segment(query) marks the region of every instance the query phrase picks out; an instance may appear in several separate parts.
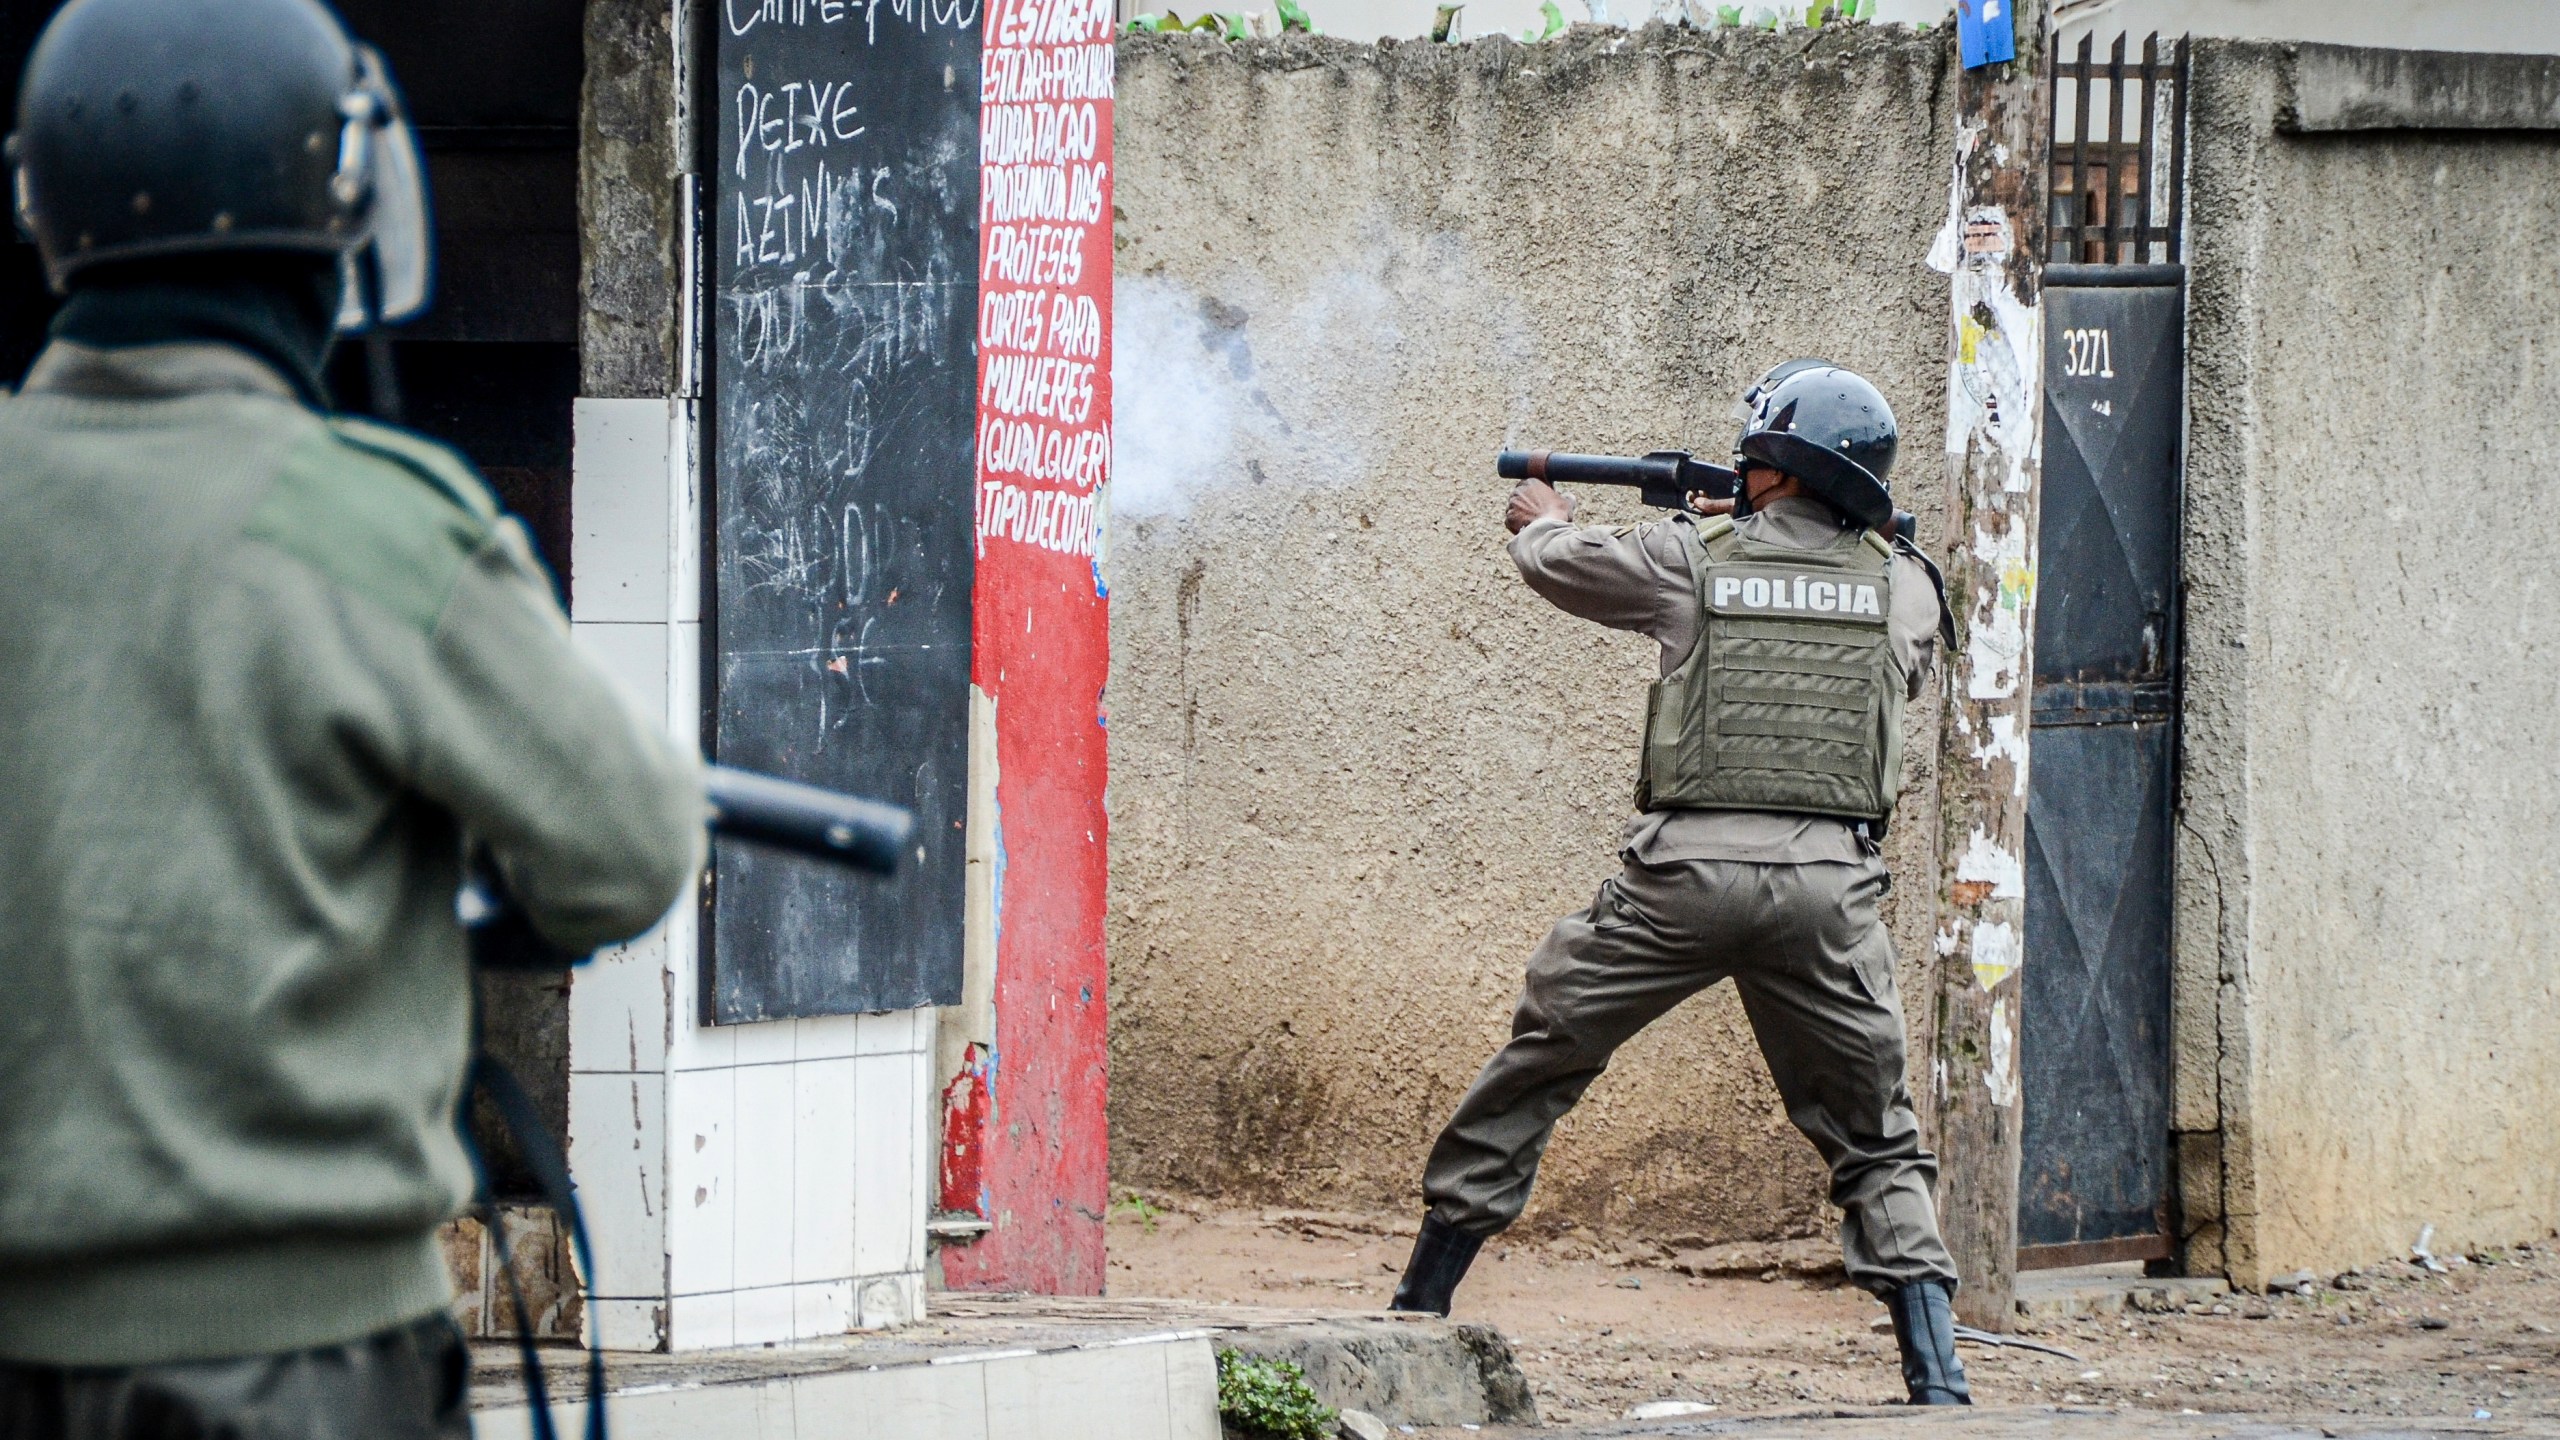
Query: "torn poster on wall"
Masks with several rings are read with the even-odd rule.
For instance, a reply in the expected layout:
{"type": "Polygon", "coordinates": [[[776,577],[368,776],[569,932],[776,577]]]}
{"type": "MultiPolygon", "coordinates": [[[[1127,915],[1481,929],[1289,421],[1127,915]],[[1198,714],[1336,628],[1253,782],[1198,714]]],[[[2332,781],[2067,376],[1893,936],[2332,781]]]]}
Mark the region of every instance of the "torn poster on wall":
{"type": "MultiPolygon", "coordinates": [[[[2043,302],[2012,216],[1999,205],[1966,205],[1968,167],[1985,141],[1983,122],[1969,118],[1960,125],[1946,217],[1926,261],[1950,277],[1954,334],[1948,381],[1947,449],[1952,463],[1974,491],[1951,582],[1964,643],[1953,667],[1957,702],[1949,713],[1956,749],[1992,784],[1984,793],[2025,798],[2030,768],[2022,708],[2027,696],[2037,570],[2031,500],[2038,480],[2042,451],[2043,302]]],[[[1973,828],[1955,869],[1941,951],[1967,951],[1976,981],[1986,993],[2017,974],[2024,958],[2021,838],[1998,825],[1973,828]]],[[[2015,1022],[2015,1008],[1995,1008],[1993,1029],[2015,1022]]],[[[1991,1098],[2004,1106],[2014,1085],[1993,1084],[1991,1098]]],[[[1988,14],[2000,0],[1966,0],[1988,14]]]]}

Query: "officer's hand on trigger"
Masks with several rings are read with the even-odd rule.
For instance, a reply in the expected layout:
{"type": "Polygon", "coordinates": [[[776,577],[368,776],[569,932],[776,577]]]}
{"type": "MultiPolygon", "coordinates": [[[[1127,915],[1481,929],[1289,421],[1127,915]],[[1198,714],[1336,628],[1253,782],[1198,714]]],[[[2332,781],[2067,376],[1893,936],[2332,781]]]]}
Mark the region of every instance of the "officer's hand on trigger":
{"type": "Polygon", "coordinates": [[[1578,503],[1571,497],[1563,494],[1540,479],[1523,479],[1511,493],[1506,508],[1505,523],[1510,533],[1516,535],[1534,521],[1542,519],[1570,520],[1578,503]]]}
{"type": "Polygon", "coordinates": [[[1714,498],[1703,492],[1691,492],[1687,497],[1688,506],[1693,513],[1703,516],[1714,516],[1730,514],[1736,506],[1734,497],[1714,498]]]}

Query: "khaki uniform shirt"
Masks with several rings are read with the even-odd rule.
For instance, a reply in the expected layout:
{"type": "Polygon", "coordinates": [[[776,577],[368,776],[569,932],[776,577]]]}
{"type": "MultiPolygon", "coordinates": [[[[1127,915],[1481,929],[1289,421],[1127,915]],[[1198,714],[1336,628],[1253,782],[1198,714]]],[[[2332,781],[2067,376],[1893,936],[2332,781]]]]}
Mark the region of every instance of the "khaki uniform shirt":
{"type": "MultiPolygon", "coordinates": [[[[1571,615],[1645,635],[1660,645],[1660,671],[1667,676],[1685,661],[1697,640],[1701,608],[1679,522],[1665,521],[1611,529],[1542,518],[1525,527],[1510,543],[1510,554],[1529,587],[1571,615]]],[[[1622,853],[1645,864],[1712,859],[1765,863],[1856,862],[1870,853],[1849,825],[1832,818],[1767,812],[1680,809],[1642,813],[1629,820],[1622,836],[1622,853]]],[[[1923,563],[1898,553],[1891,572],[1890,641],[1912,698],[1918,698],[1933,656],[1939,616],[1939,595],[1923,563]]],[[[1736,522],[1737,532],[1756,542],[1806,550],[1831,544],[1841,532],[1835,512],[1818,500],[1788,497],[1736,522]]]]}

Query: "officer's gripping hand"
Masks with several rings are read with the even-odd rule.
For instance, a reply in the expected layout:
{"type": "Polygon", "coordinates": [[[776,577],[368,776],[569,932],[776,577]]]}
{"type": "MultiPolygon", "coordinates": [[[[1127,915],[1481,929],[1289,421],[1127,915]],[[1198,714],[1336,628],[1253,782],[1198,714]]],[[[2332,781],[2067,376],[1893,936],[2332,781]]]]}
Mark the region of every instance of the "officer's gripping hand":
{"type": "Polygon", "coordinates": [[[1735,507],[1734,497],[1713,498],[1702,492],[1691,492],[1687,497],[1688,506],[1692,512],[1702,516],[1714,516],[1731,514],[1735,507]]]}
{"type": "Polygon", "coordinates": [[[1523,479],[1511,493],[1506,508],[1505,523],[1510,533],[1516,535],[1534,521],[1542,519],[1570,521],[1577,504],[1573,498],[1563,494],[1541,480],[1523,479]]]}

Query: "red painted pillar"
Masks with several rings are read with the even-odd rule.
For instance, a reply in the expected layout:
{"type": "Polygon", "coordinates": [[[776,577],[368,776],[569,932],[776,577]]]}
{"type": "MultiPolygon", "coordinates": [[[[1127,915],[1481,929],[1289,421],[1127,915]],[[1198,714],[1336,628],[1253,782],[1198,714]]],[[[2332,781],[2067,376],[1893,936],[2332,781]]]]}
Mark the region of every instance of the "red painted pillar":
{"type": "Polygon", "coordinates": [[[946,1095],[942,1208],[978,1212],[994,1227],[977,1241],[941,1252],[951,1288],[1097,1295],[1103,1287],[1107,1189],[1105,957],[1108,602],[1102,566],[1111,442],[1110,378],[1113,6],[1105,0],[989,0],[982,82],[978,484],[973,681],[993,702],[997,780],[994,837],[994,1053],[977,1052],[946,1095]]]}

